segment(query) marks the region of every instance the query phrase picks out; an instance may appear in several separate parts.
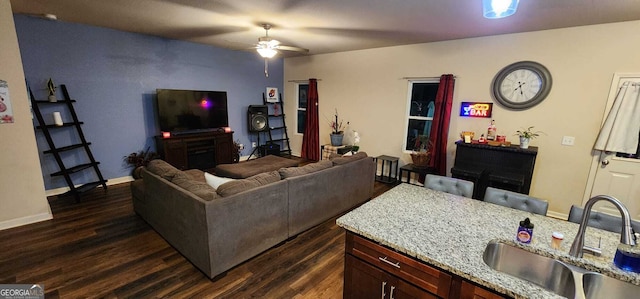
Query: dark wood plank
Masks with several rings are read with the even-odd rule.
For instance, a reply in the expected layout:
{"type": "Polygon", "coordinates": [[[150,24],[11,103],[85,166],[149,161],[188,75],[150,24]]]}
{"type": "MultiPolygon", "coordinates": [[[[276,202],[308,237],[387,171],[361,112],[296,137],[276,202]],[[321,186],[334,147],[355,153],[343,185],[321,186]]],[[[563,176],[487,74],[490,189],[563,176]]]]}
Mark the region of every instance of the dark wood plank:
{"type": "MultiPolygon", "coordinates": [[[[50,197],[49,201],[54,215],[52,220],[0,231],[0,284],[19,283],[31,284],[38,283],[44,284],[47,298],[73,298],[86,297],[131,298],[155,297],[178,298],[190,297],[203,298],[342,298],[344,255],[344,231],[335,224],[335,217],[299,235],[228,271],[222,276],[211,281],[170,245],[133,211],[129,183],[111,186],[105,192],[100,188],[88,192],[78,204],[73,197],[50,197]]],[[[387,191],[392,185],[375,182],[375,196],[387,191]]]]}

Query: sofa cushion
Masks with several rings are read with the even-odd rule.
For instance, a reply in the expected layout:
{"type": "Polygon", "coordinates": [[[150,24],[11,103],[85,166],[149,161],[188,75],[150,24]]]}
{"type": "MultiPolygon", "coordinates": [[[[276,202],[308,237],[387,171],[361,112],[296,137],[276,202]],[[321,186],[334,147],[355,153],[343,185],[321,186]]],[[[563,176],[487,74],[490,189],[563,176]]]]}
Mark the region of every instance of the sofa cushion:
{"type": "Polygon", "coordinates": [[[224,197],[233,195],[251,189],[270,184],[275,182],[280,181],[281,177],[278,171],[270,171],[272,172],[261,173],[245,179],[240,179],[225,183],[219,186],[216,191],[219,195],[224,197]]]}
{"type": "Polygon", "coordinates": [[[157,159],[150,161],[146,167],[148,171],[161,177],[167,180],[171,181],[176,174],[181,172],[178,169],[163,160],[157,159]]]}
{"type": "Polygon", "coordinates": [[[269,155],[256,159],[238,163],[228,164],[223,164],[216,166],[214,173],[218,176],[239,179],[248,178],[255,175],[272,171],[285,167],[292,167],[298,165],[298,161],[273,155],[269,155]]]}
{"type": "Polygon", "coordinates": [[[205,176],[203,171],[198,169],[191,169],[187,170],[182,171],[191,178],[191,179],[202,182],[206,182],[205,176]]]}
{"type": "Polygon", "coordinates": [[[234,179],[216,176],[212,174],[205,172],[204,175],[205,180],[207,184],[208,184],[215,189],[218,189],[219,186],[225,183],[236,180],[234,179]]]}
{"type": "Polygon", "coordinates": [[[366,153],[367,152],[359,152],[350,156],[346,156],[330,157],[330,159],[333,163],[335,165],[340,165],[348,163],[354,161],[362,159],[368,157],[366,153]]]}
{"type": "Polygon", "coordinates": [[[198,181],[193,179],[185,173],[180,170],[173,178],[171,181],[176,185],[196,195],[204,200],[209,201],[217,198],[216,190],[205,182],[198,181]]]}
{"type": "Polygon", "coordinates": [[[286,178],[298,176],[315,172],[332,167],[333,165],[332,161],[328,160],[323,160],[315,163],[311,163],[301,167],[294,167],[282,168],[278,170],[279,173],[282,179],[286,179],[286,178]]]}

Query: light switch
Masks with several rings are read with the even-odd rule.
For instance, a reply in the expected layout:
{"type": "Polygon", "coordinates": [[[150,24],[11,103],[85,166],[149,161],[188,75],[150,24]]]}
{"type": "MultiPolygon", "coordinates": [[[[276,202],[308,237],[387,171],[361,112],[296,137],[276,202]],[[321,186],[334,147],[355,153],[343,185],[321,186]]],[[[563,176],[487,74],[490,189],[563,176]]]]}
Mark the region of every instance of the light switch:
{"type": "Polygon", "coordinates": [[[562,143],[561,143],[562,145],[573,146],[575,143],[575,137],[571,136],[563,136],[562,143]]]}

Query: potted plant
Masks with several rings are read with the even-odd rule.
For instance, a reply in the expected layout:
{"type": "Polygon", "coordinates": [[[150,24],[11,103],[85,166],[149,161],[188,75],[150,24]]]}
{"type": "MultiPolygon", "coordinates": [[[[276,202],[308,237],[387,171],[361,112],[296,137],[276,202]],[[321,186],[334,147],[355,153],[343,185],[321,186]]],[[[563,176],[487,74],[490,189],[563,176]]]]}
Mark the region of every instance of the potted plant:
{"type": "Polygon", "coordinates": [[[526,149],[530,146],[529,145],[530,140],[535,138],[539,136],[539,135],[544,132],[538,131],[533,131],[534,126],[531,126],[526,129],[516,131],[515,135],[519,136],[520,140],[520,148],[526,149]]]}
{"type": "Polygon", "coordinates": [[[410,153],[414,167],[419,168],[424,168],[428,167],[430,159],[431,153],[432,144],[427,135],[417,135],[413,140],[413,151],[410,153]]]}
{"type": "MultiPolygon", "coordinates": [[[[344,133],[343,128],[344,130],[343,121],[344,120],[339,120],[338,115],[337,108],[334,115],[335,119],[335,120],[330,122],[330,125],[332,129],[331,136],[330,134],[331,141],[331,145],[334,146],[341,146],[343,141],[344,133]]],[[[347,122],[348,126],[349,122],[347,122]]]]}
{"type": "Polygon", "coordinates": [[[151,149],[149,147],[144,151],[134,152],[124,157],[124,161],[129,167],[133,167],[132,173],[133,179],[137,179],[141,178],[141,173],[142,167],[146,166],[150,161],[159,158],[158,154],[149,150],[151,149]]]}
{"type": "Polygon", "coordinates": [[[234,148],[233,163],[237,163],[239,162],[241,153],[243,149],[239,140],[235,140],[237,141],[234,141],[234,148]]]}
{"type": "Polygon", "coordinates": [[[51,78],[49,78],[47,82],[47,88],[49,92],[48,98],[49,102],[57,102],[57,99],[55,94],[56,90],[56,87],[51,78]]]}

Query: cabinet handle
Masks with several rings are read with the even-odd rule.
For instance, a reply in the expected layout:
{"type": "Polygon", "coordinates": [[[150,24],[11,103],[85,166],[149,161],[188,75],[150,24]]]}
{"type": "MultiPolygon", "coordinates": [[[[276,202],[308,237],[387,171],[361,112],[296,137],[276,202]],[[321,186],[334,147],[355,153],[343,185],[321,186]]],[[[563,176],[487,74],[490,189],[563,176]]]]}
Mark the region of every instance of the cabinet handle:
{"type": "Polygon", "coordinates": [[[386,263],[399,269],[400,269],[400,265],[399,262],[394,263],[388,260],[386,255],[383,259],[383,257],[379,257],[379,260],[386,263]]]}
{"type": "Polygon", "coordinates": [[[396,286],[391,286],[390,291],[390,299],[394,299],[393,294],[395,287],[396,286]]]}
{"type": "Polygon", "coordinates": [[[388,282],[384,281],[382,283],[382,289],[381,291],[382,297],[380,298],[384,299],[386,295],[385,292],[385,287],[387,283],[388,282]]]}

